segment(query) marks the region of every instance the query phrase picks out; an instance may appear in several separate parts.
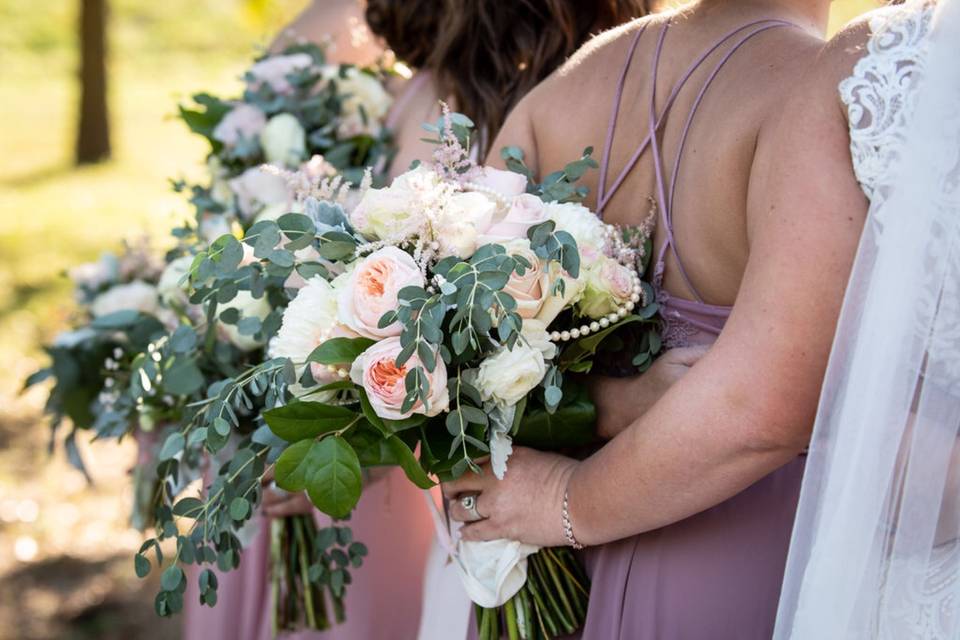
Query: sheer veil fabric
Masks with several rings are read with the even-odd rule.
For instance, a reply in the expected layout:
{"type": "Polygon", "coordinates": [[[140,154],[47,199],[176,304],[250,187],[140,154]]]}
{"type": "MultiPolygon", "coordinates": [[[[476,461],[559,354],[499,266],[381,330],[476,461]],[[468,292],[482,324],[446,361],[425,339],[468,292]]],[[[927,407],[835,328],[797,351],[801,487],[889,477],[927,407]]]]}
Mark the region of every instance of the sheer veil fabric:
{"type": "Polygon", "coordinates": [[[936,640],[960,637],[960,422],[960,63],[960,0],[942,0],[938,3],[913,2],[881,11],[871,24],[873,35],[864,57],[840,90],[850,112],[853,165],[872,204],[844,304],[823,391],[806,470],[774,635],[776,640],[936,640]]]}

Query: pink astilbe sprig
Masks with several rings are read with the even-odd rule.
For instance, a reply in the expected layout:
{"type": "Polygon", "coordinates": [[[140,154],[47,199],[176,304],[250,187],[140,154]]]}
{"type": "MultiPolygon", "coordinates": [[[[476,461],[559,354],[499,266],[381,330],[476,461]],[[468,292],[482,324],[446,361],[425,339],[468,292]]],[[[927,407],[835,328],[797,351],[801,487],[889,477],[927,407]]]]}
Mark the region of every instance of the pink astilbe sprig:
{"type": "Polygon", "coordinates": [[[440,134],[440,141],[433,155],[435,170],[445,179],[460,183],[475,180],[481,169],[472,157],[470,148],[463,145],[455,133],[453,127],[452,113],[448,105],[441,101],[442,120],[443,124],[440,134]]]}
{"type": "MultiPolygon", "coordinates": [[[[344,205],[347,200],[347,195],[353,185],[338,174],[335,168],[320,155],[316,155],[298,169],[293,171],[272,165],[262,165],[262,171],[281,177],[286,181],[291,194],[294,200],[301,203],[309,199],[314,199],[344,205]]],[[[367,175],[369,168],[361,184],[361,189],[369,188],[372,178],[367,175]]]]}

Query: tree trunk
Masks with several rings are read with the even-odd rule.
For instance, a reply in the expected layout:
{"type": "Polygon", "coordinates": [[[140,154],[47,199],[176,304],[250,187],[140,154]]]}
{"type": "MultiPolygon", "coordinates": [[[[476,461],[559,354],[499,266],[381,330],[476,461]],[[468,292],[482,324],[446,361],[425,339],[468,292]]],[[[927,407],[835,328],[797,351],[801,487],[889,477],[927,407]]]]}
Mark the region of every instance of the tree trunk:
{"type": "Polygon", "coordinates": [[[76,164],[96,163],[110,157],[110,139],[107,100],[106,53],[106,28],[107,0],[80,0],[80,79],[81,91],[79,121],[76,150],[76,164]]]}

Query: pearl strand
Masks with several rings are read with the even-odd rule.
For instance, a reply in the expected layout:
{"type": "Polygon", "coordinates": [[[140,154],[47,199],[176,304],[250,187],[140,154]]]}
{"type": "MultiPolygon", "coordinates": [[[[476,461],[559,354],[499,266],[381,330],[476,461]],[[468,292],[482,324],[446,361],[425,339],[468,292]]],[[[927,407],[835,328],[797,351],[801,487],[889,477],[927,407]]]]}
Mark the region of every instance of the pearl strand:
{"type": "Polygon", "coordinates": [[[636,306],[643,298],[643,291],[640,277],[635,271],[631,271],[631,278],[632,282],[630,299],[625,303],[618,306],[617,310],[599,319],[584,324],[577,328],[569,330],[550,332],[549,339],[554,342],[564,342],[581,338],[606,328],[623,320],[636,306]]]}

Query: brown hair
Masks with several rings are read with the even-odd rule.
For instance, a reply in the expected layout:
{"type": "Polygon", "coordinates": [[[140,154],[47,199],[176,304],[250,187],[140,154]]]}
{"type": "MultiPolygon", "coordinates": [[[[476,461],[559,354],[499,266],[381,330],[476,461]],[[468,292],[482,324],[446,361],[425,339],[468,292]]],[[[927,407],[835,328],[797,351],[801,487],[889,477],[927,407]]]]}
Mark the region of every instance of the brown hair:
{"type": "Polygon", "coordinates": [[[415,68],[424,68],[433,50],[443,9],[443,0],[367,0],[365,14],[366,22],[373,33],[384,40],[389,48],[395,53],[398,59],[415,68]]]}
{"type": "Polygon", "coordinates": [[[557,68],[594,33],[650,13],[649,0],[368,0],[367,18],[372,30],[385,39],[398,57],[415,67],[432,71],[440,94],[452,97],[456,109],[472,119],[488,141],[495,137],[510,111],[522,97],[557,68]]]}

